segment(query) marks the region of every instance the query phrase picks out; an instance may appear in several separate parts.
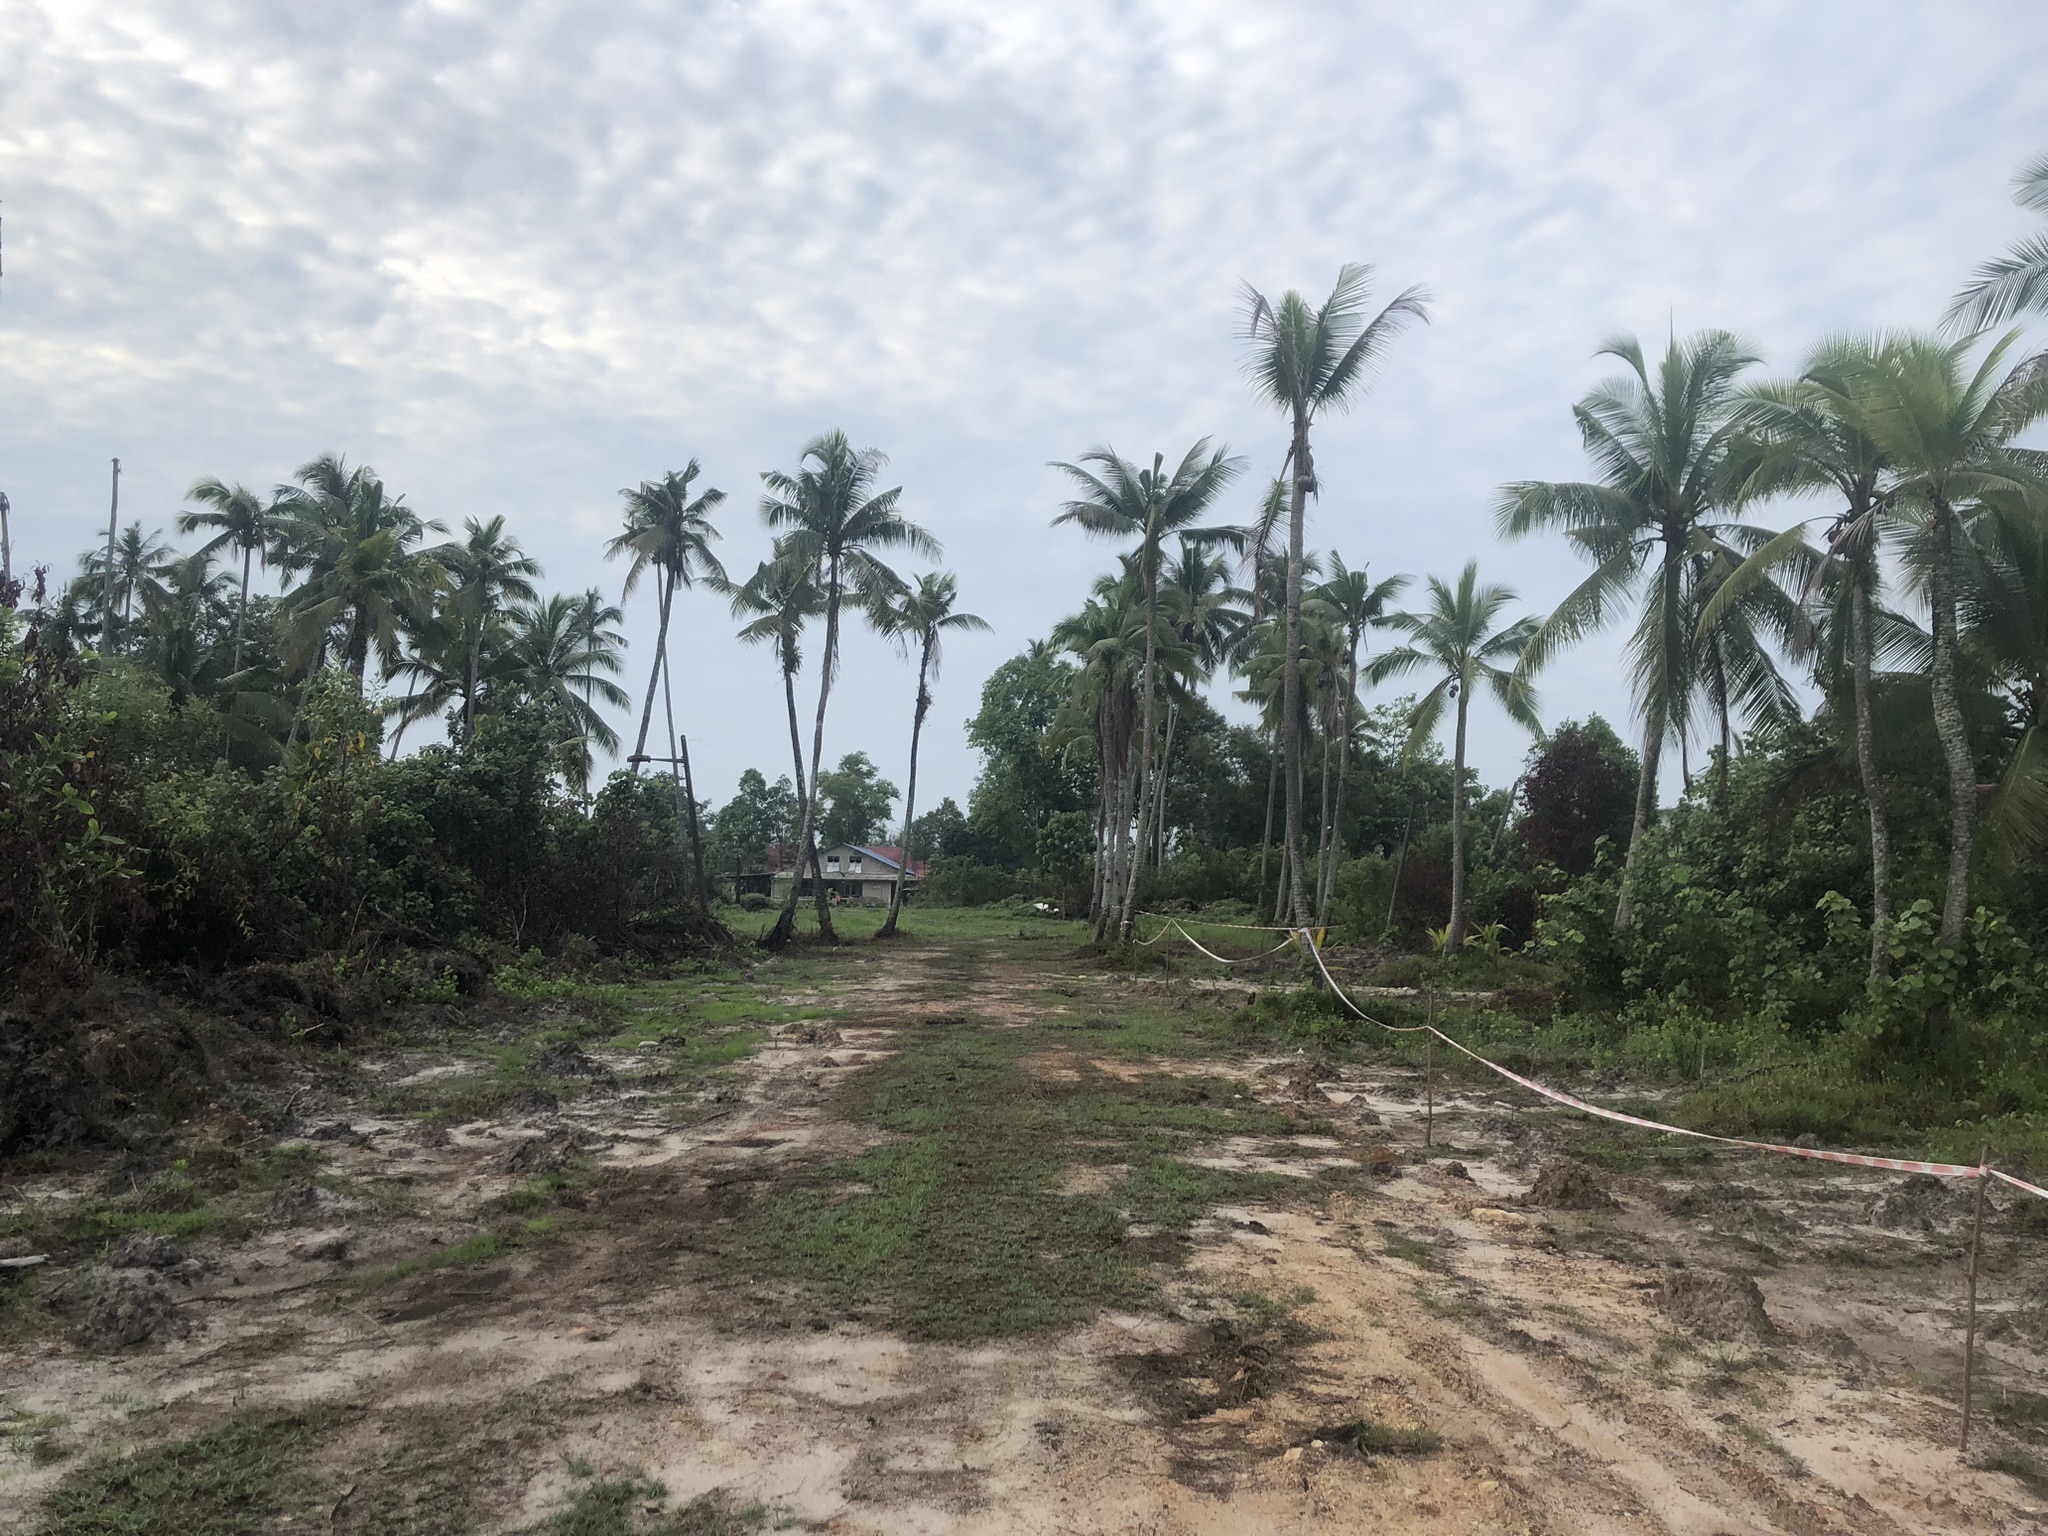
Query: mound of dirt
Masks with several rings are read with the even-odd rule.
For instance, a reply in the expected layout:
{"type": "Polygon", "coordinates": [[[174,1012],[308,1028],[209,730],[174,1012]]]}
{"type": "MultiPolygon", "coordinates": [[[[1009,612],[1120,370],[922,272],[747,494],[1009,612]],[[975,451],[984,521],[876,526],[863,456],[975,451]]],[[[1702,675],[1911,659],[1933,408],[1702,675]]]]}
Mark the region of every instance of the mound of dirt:
{"type": "Polygon", "coordinates": [[[1616,1202],[1603,1175],[1585,1164],[1569,1159],[1555,1159],[1542,1169],[1529,1192],[1521,1198],[1524,1205],[1546,1209],[1584,1211],[1615,1208],[1616,1202]]]}
{"type": "Polygon", "coordinates": [[[1951,1188],[1947,1181],[1928,1175],[1909,1175],[1879,1197],[1869,1210],[1869,1223],[1884,1230],[1930,1233],[1967,1214],[1972,1190],[1951,1188]]]}
{"type": "Polygon", "coordinates": [[[87,1349],[110,1352],[155,1340],[187,1337],[191,1326],[179,1310],[169,1284],[158,1270],[145,1268],[112,1268],[101,1271],[95,1282],[89,1308],[79,1332],[80,1341],[87,1349]]]}
{"type": "Polygon", "coordinates": [[[269,1219],[279,1226],[295,1226],[305,1224],[316,1217],[324,1206],[334,1203],[334,1197],[310,1180],[292,1180],[280,1185],[273,1195],[269,1210],[269,1219]]]}
{"type": "Polygon", "coordinates": [[[1769,1338],[1777,1333],[1755,1281],[1751,1277],[1704,1270],[1680,1269],[1666,1275],[1658,1295],[1659,1308],[1673,1321],[1713,1340],[1769,1338]]]}
{"type": "Polygon", "coordinates": [[[1330,1102],[1322,1087],[1323,1083],[1340,1079],[1341,1072],[1335,1063],[1319,1057],[1275,1063],[1263,1069],[1258,1075],[1280,1091],[1285,1098],[1326,1108],[1330,1102]]]}
{"type": "Polygon", "coordinates": [[[610,1069],[592,1058],[571,1042],[561,1042],[537,1052],[528,1062],[528,1070],[537,1075],[559,1078],[584,1078],[596,1081],[610,1081],[615,1077],[610,1069]]]}
{"type": "Polygon", "coordinates": [[[804,1022],[793,1026],[787,1037],[790,1042],[798,1045],[831,1047],[843,1044],[843,1035],[837,1027],[827,1022],[804,1022]]]}
{"type": "Polygon", "coordinates": [[[579,1155],[605,1145],[601,1138],[577,1130],[560,1130],[523,1141],[511,1151],[502,1164],[504,1171],[517,1177],[531,1179],[567,1171],[579,1155]]]}
{"type": "Polygon", "coordinates": [[[182,1270],[191,1262],[181,1244],[175,1237],[160,1235],[142,1230],[134,1230],[127,1234],[108,1262],[111,1269],[182,1270]]]}

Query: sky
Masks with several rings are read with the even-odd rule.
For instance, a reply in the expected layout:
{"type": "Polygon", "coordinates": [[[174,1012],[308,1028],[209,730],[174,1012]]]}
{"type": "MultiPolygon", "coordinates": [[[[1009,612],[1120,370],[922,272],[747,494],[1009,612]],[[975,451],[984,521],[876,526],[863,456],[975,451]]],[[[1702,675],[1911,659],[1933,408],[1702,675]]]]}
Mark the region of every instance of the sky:
{"type": "MultiPolygon", "coordinates": [[[[122,517],[165,529],[200,475],[271,486],[322,451],[369,463],[421,513],[449,523],[500,513],[561,591],[621,581],[602,556],[627,486],[693,459],[726,492],[723,557],[742,573],[767,551],[758,480],[831,427],[875,448],[991,634],[950,641],[922,756],[919,803],[968,798],[977,762],[963,731],[987,672],[1076,607],[1113,549],[1051,524],[1063,485],[1048,464],[1104,443],[1137,460],[1211,436],[1248,460],[1232,521],[1281,464],[1285,424],[1253,399],[1242,372],[1240,284],[1322,298],[1344,261],[1373,263],[1381,296],[1427,284],[1433,321],[1398,340],[1368,395],[1320,428],[1309,540],[1377,573],[1453,573],[1469,557],[1541,613],[1583,573],[1560,545],[1495,539],[1492,504],[1503,481],[1585,473],[1570,404],[1614,368],[1592,354],[1611,334],[1730,327],[1782,369],[1827,331],[1930,324],[1973,266],[2039,226],[2008,199],[2011,174],[2048,145],[2048,7],[2033,3],[1522,4],[900,3],[440,0],[313,7],[281,0],[0,0],[0,485],[14,505],[15,563],[67,571],[106,527],[109,458],[122,458],[122,517]]],[[[705,595],[680,606],[675,674],[701,795],[723,801],[743,768],[788,769],[787,728],[771,656],[737,646],[725,607],[705,595]]],[[[825,755],[865,749],[899,785],[907,766],[912,669],[869,635],[854,635],[834,698],[825,755]]],[[[1541,685],[1545,720],[1629,709],[1612,633],[1560,659],[1541,685]]],[[[1474,709],[1473,763],[1491,784],[1514,778],[1528,738],[1485,705],[1474,709]]],[[[646,586],[629,601],[629,692],[644,688],[655,606],[646,586]]]]}

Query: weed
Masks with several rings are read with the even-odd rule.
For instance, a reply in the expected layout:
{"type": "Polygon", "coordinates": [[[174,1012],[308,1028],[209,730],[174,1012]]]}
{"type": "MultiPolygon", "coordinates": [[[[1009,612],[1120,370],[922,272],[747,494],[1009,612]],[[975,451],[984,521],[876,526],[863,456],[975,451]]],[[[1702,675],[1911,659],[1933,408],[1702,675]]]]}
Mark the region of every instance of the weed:
{"type": "MultiPolygon", "coordinates": [[[[760,1505],[736,1506],[718,1494],[705,1495],[676,1510],[665,1509],[669,1493],[664,1485],[634,1472],[624,1476],[591,1482],[571,1490],[566,1504],[539,1526],[530,1528],[531,1536],[743,1536],[767,1525],[770,1511],[760,1505]]],[[[588,1463],[571,1463],[572,1475],[589,1477],[588,1463]]]]}
{"type": "Polygon", "coordinates": [[[41,1536],[232,1536],[274,1529],[283,1518],[312,1512],[319,1489],[304,1467],[327,1421],[319,1410],[283,1415],[245,1409],[223,1423],[190,1438],[131,1453],[105,1451],[65,1477],[48,1497],[41,1536]]]}
{"type": "Polygon", "coordinates": [[[1442,1437],[1438,1432],[1421,1425],[1394,1425],[1377,1419],[1363,1418],[1351,1422],[1317,1430],[1311,1438],[1323,1441],[1325,1446],[1346,1449],[1368,1459],[1377,1456],[1426,1456],[1436,1454],[1442,1447],[1442,1437]]]}
{"type": "Polygon", "coordinates": [[[381,1289],[418,1272],[481,1263],[498,1256],[505,1246],[498,1234],[490,1232],[476,1234],[460,1243],[435,1250],[427,1254],[400,1261],[371,1273],[362,1282],[365,1289],[381,1289]]]}

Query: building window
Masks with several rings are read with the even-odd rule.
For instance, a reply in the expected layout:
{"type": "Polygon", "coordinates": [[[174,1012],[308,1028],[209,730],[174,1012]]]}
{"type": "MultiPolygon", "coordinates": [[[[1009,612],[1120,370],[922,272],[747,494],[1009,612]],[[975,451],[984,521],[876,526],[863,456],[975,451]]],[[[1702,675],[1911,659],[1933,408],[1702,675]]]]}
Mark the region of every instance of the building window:
{"type": "Polygon", "coordinates": [[[849,868],[851,873],[859,874],[863,872],[863,861],[859,858],[855,858],[850,861],[849,868]]]}
{"type": "Polygon", "coordinates": [[[838,873],[840,866],[840,859],[836,856],[827,857],[826,866],[828,873],[838,873]]]}

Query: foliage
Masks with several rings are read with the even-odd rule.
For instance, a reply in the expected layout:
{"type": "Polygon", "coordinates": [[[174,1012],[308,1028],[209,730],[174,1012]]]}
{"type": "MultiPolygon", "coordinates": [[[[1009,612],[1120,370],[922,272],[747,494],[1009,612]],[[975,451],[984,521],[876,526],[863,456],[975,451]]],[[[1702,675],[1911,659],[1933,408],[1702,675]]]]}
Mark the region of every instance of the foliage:
{"type": "Polygon", "coordinates": [[[1564,721],[1532,749],[1520,788],[1521,813],[1517,826],[1523,848],[1533,864],[1552,867],[1568,876],[1584,876],[1594,869],[1602,839],[1619,848],[1627,839],[1640,767],[1639,760],[1599,715],[1590,716],[1584,723],[1564,721]]]}
{"type": "Polygon", "coordinates": [[[835,769],[818,776],[818,794],[823,808],[818,820],[817,836],[821,848],[845,844],[864,845],[886,838],[891,805],[901,796],[895,785],[881,778],[878,769],[863,751],[843,755],[835,769]]]}

